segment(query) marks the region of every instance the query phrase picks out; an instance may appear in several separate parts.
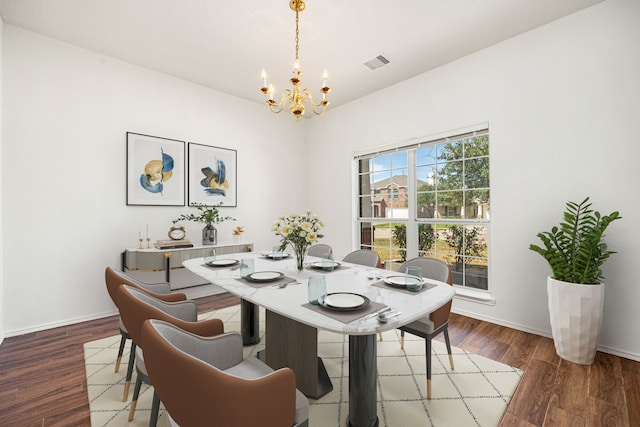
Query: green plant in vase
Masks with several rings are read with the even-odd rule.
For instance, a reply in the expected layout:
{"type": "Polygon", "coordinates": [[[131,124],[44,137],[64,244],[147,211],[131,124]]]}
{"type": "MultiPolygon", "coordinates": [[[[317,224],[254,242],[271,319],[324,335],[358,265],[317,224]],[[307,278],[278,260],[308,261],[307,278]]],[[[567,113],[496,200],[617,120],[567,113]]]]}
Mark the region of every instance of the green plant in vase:
{"type": "Polygon", "coordinates": [[[189,205],[198,209],[198,213],[183,214],[172,221],[173,225],[180,221],[186,221],[197,222],[206,224],[202,232],[202,245],[215,245],[217,242],[217,230],[214,224],[218,224],[230,220],[236,220],[233,217],[220,215],[218,208],[221,206],[221,203],[209,206],[201,203],[196,203],[189,205]]]}
{"type": "Polygon", "coordinates": [[[557,354],[570,362],[587,365],[591,364],[595,357],[604,308],[604,288],[602,267],[604,263],[614,252],[609,250],[604,240],[604,232],[611,223],[621,218],[618,210],[606,216],[592,209],[588,197],[579,203],[568,202],[560,225],[552,227],[550,231],[541,232],[536,235],[543,242],[542,246],[531,244],[529,248],[543,257],[548,263],[553,274],[547,278],[548,301],[552,334],[557,354]]]}

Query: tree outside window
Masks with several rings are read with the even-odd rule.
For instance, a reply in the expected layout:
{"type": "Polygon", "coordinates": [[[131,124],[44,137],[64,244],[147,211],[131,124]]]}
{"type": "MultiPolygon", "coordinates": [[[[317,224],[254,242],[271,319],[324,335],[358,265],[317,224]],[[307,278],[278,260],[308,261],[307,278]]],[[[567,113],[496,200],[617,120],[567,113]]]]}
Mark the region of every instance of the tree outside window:
{"type": "Polygon", "coordinates": [[[360,180],[369,179],[368,187],[394,182],[396,186],[387,188],[387,200],[402,199],[392,205],[378,202],[370,189],[368,194],[361,193],[359,197],[369,197],[372,203],[380,206],[374,219],[360,214],[358,221],[367,220],[377,237],[370,247],[379,252],[389,268],[397,268],[404,260],[417,256],[435,257],[448,263],[453,271],[454,284],[488,290],[488,237],[490,220],[489,137],[487,129],[466,134],[408,146],[403,150],[397,149],[392,153],[385,153],[368,157],[366,163],[359,159],[361,167],[364,163],[369,169],[360,167],[360,180]],[[385,176],[370,172],[378,165],[391,164],[391,158],[395,161],[385,176]]]}

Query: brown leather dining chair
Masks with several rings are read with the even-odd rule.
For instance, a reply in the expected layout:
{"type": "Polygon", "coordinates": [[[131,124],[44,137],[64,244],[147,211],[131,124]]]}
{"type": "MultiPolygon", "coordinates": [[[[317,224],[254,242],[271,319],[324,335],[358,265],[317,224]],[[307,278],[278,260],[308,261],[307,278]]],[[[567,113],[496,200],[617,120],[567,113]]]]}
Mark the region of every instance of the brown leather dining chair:
{"type": "MultiPolygon", "coordinates": [[[[122,272],[115,270],[110,267],[106,267],[105,272],[105,281],[108,293],[112,301],[119,310],[119,305],[117,299],[118,288],[123,284],[136,288],[153,296],[158,299],[168,302],[186,301],[186,295],[183,293],[171,293],[170,285],[164,282],[158,283],[144,283],[122,272]]],[[[135,344],[132,340],[130,355],[122,401],[127,401],[132,376],[135,357],[135,344]]],[[[119,322],[119,330],[121,335],[121,339],[114,372],[118,373],[126,341],[130,336],[120,317],[119,322]]]]}
{"type": "MultiPolygon", "coordinates": [[[[197,322],[197,306],[195,301],[189,300],[174,302],[166,302],[158,299],[138,289],[125,285],[120,285],[117,296],[120,307],[121,318],[136,346],[135,353],[135,361],[137,377],[129,414],[129,422],[133,419],[141,386],[143,382],[152,386],[146,367],[145,356],[147,352],[141,342],[141,328],[146,319],[159,319],[176,325],[183,329],[198,335],[210,337],[224,333],[224,327],[222,321],[218,319],[211,319],[197,322]]],[[[156,426],[160,401],[154,389],[150,426],[156,426]]]]}
{"type": "Polygon", "coordinates": [[[182,427],[197,427],[211,425],[230,427],[258,426],[263,427],[308,427],[309,405],[308,400],[296,387],[295,373],[290,368],[282,368],[275,371],[254,357],[243,358],[242,337],[236,332],[209,338],[204,338],[183,330],[176,326],[159,320],[146,320],[142,329],[142,342],[145,349],[148,372],[167,411],[169,425],[178,425],[182,427]]]}
{"type": "MultiPolygon", "coordinates": [[[[400,345],[404,350],[404,334],[407,332],[425,339],[427,375],[427,398],[431,400],[431,379],[432,373],[431,354],[432,348],[431,341],[433,337],[442,332],[444,336],[450,364],[451,370],[454,370],[454,365],[448,331],[448,323],[452,302],[450,299],[446,304],[424,317],[399,328],[401,332],[400,345]]],[[[418,257],[405,261],[397,271],[404,273],[409,266],[421,267],[423,277],[445,282],[452,286],[452,277],[450,267],[444,262],[434,258],[422,257],[418,257]]]]}

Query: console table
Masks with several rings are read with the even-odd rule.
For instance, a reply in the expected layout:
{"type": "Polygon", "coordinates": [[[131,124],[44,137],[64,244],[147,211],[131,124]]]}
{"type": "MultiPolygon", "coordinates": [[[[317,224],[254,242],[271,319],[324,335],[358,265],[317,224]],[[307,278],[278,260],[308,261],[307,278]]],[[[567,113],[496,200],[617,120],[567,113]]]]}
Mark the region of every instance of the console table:
{"type": "Polygon", "coordinates": [[[220,242],[216,245],[197,245],[187,248],[159,249],[155,248],[127,248],[122,254],[122,270],[141,280],[148,282],[164,281],[169,283],[172,290],[210,283],[200,277],[183,268],[183,262],[189,259],[203,257],[206,249],[215,249],[217,255],[246,252],[252,252],[253,243],[244,241],[227,241],[220,242]]]}

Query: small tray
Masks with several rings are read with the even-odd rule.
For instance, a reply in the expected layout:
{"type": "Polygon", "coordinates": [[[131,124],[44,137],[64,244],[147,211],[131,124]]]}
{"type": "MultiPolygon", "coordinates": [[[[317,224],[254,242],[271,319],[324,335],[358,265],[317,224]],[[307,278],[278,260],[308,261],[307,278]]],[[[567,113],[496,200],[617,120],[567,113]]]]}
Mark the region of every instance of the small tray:
{"type": "Polygon", "coordinates": [[[283,273],[274,271],[259,271],[261,272],[256,272],[249,274],[246,278],[247,280],[255,282],[268,282],[277,280],[283,277],[284,275],[283,273]]]}
{"type": "Polygon", "coordinates": [[[327,294],[321,306],[326,309],[340,311],[349,311],[358,310],[367,307],[370,302],[369,298],[363,295],[352,293],[339,292],[341,293],[333,293],[327,294]]]}
{"type": "Polygon", "coordinates": [[[238,264],[239,262],[238,260],[232,259],[218,259],[213,261],[204,263],[208,266],[213,267],[227,267],[238,264]]]}

